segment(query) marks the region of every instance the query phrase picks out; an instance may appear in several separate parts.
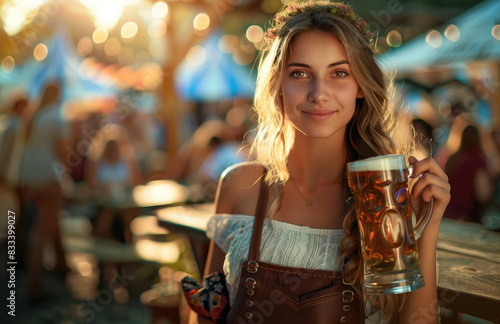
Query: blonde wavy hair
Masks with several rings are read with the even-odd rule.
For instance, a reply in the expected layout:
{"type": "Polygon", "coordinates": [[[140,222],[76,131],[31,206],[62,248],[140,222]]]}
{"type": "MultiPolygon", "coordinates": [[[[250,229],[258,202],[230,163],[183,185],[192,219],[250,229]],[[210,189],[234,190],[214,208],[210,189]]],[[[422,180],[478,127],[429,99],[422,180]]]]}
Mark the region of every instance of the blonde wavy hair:
{"type": "MultiPolygon", "coordinates": [[[[309,31],[326,32],[336,37],[343,44],[353,76],[366,97],[357,100],[354,116],[347,125],[345,137],[348,151],[347,162],[379,155],[405,152],[397,148],[392,138],[395,125],[393,86],[391,78],[384,75],[375,60],[371,44],[353,22],[339,15],[332,14],[332,8],[345,4],[320,1],[300,2],[302,10],[287,17],[286,11],[290,11],[290,5],[283,7],[276,15],[286,16],[286,21],[280,19],[279,28],[273,27],[273,38],[261,49],[254,106],[258,118],[258,122],[250,152],[255,158],[267,168],[266,182],[270,185],[275,183],[278,188],[277,198],[271,206],[270,214],[279,209],[282,189],[289,177],[287,166],[287,159],[294,140],[294,129],[284,116],[283,105],[279,94],[287,57],[294,38],[301,33],[309,31]]],[[[343,228],[345,235],[340,244],[340,256],[339,261],[343,267],[344,277],[361,293],[363,285],[363,259],[361,254],[360,235],[354,208],[354,204],[350,204],[343,221],[343,228]]],[[[382,296],[368,296],[371,303],[370,307],[381,310],[385,323],[397,322],[397,314],[402,302],[396,296],[386,295],[382,296]]],[[[347,177],[344,177],[344,189],[348,196],[347,177]]]]}

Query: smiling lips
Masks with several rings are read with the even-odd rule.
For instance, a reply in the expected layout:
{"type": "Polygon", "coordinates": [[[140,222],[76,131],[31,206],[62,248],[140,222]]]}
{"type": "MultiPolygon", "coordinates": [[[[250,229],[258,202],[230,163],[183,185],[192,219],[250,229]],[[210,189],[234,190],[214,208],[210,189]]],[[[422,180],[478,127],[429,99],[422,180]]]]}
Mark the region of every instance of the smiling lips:
{"type": "Polygon", "coordinates": [[[322,121],[326,120],[332,116],[333,114],[337,112],[338,111],[324,110],[310,110],[306,111],[302,111],[304,114],[310,118],[315,121],[322,121]]]}

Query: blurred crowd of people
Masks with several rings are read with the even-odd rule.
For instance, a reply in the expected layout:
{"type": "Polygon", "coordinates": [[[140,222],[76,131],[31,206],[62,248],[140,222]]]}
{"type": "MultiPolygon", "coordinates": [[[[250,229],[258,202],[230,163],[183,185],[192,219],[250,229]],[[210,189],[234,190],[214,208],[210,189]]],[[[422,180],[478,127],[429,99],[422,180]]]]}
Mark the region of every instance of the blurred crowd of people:
{"type": "Polygon", "coordinates": [[[100,102],[100,109],[81,109],[82,113],[68,112],[68,106],[76,104],[63,100],[64,84],[56,80],[47,83],[39,98],[30,98],[23,91],[13,91],[1,114],[0,151],[0,191],[2,195],[2,205],[19,212],[16,228],[17,253],[20,263],[26,263],[29,275],[29,296],[32,301],[42,300],[47,296],[42,288],[44,251],[50,246],[55,253],[55,271],[65,275],[69,270],[62,241],[60,216],[62,209],[73,203],[84,203],[89,207],[87,216],[92,224],[92,234],[98,237],[130,243],[132,236],[129,225],[139,213],[137,208],[115,208],[97,203],[132,191],[134,187],[154,180],[165,179],[175,180],[191,189],[189,199],[198,202],[213,201],[218,180],[224,169],[247,158],[241,141],[249,128],[247,107],[236,107],[219,117],[204,121],[194,126],[196,130],[175,156],[168,159],[164,145],[164,129],[161,121],[154,114],[140,113],[134,106],[120,107],[117,99],[100,102]]]}
{"type": "Polygon", "coordinates": [[[452,188],[451,200],[443,217],[463,221],[481,223],[488,228],[494,230],[500,230],[500,126],[486,127],[481,127],[469,112],[460,111],[443,125],[433,127],[423,119],[416,118],[411,121],[414,130],[416,148],[420,157],[431,156],[435,158],[438,163],[449,177],[449,181],[452,188]],[[441,141],[435,140],[439,136],[441,141]]]}

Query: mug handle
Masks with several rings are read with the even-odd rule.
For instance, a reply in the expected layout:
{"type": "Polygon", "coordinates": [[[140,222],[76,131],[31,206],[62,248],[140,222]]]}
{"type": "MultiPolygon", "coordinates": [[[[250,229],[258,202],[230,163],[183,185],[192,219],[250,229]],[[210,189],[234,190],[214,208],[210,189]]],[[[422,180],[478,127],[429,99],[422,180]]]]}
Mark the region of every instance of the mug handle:
{"type": "MultiPolygon", "coordinates": [[[[418,218],[418,220],[414,228],[415,234],[415,239],[417,242],[420,238],[423,232],[427,226],[431,218],[433,209],[433,199],[431,196],[431,200],[428,202],[424,202],[424,205],[420,212],[420,214],[418,218]]],[[[409,173],[409,178],[413,178],[413,165],[409,165],[407,168],[409,173]]]]}

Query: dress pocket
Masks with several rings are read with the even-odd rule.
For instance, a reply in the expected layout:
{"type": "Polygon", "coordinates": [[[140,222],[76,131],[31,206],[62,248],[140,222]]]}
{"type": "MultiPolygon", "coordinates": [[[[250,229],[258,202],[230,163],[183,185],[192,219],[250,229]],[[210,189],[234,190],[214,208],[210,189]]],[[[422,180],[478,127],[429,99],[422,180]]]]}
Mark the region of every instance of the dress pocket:
{"type": "Polygon", "coordinates": [[[300,310],[316,304],[326,302],[330,300],[337,300],[341,299],[342,291],[341,282],[334,282],[333,278],[329,283],[326,279],[318,280],[314,280],[297,277],[292,279],[288,278],[285,285],[271,280],[267,281],[265,285],[258,286],[258,289],[266,290],[276,298],[276,299],[286,303],[296,310],[300,310]]]}

